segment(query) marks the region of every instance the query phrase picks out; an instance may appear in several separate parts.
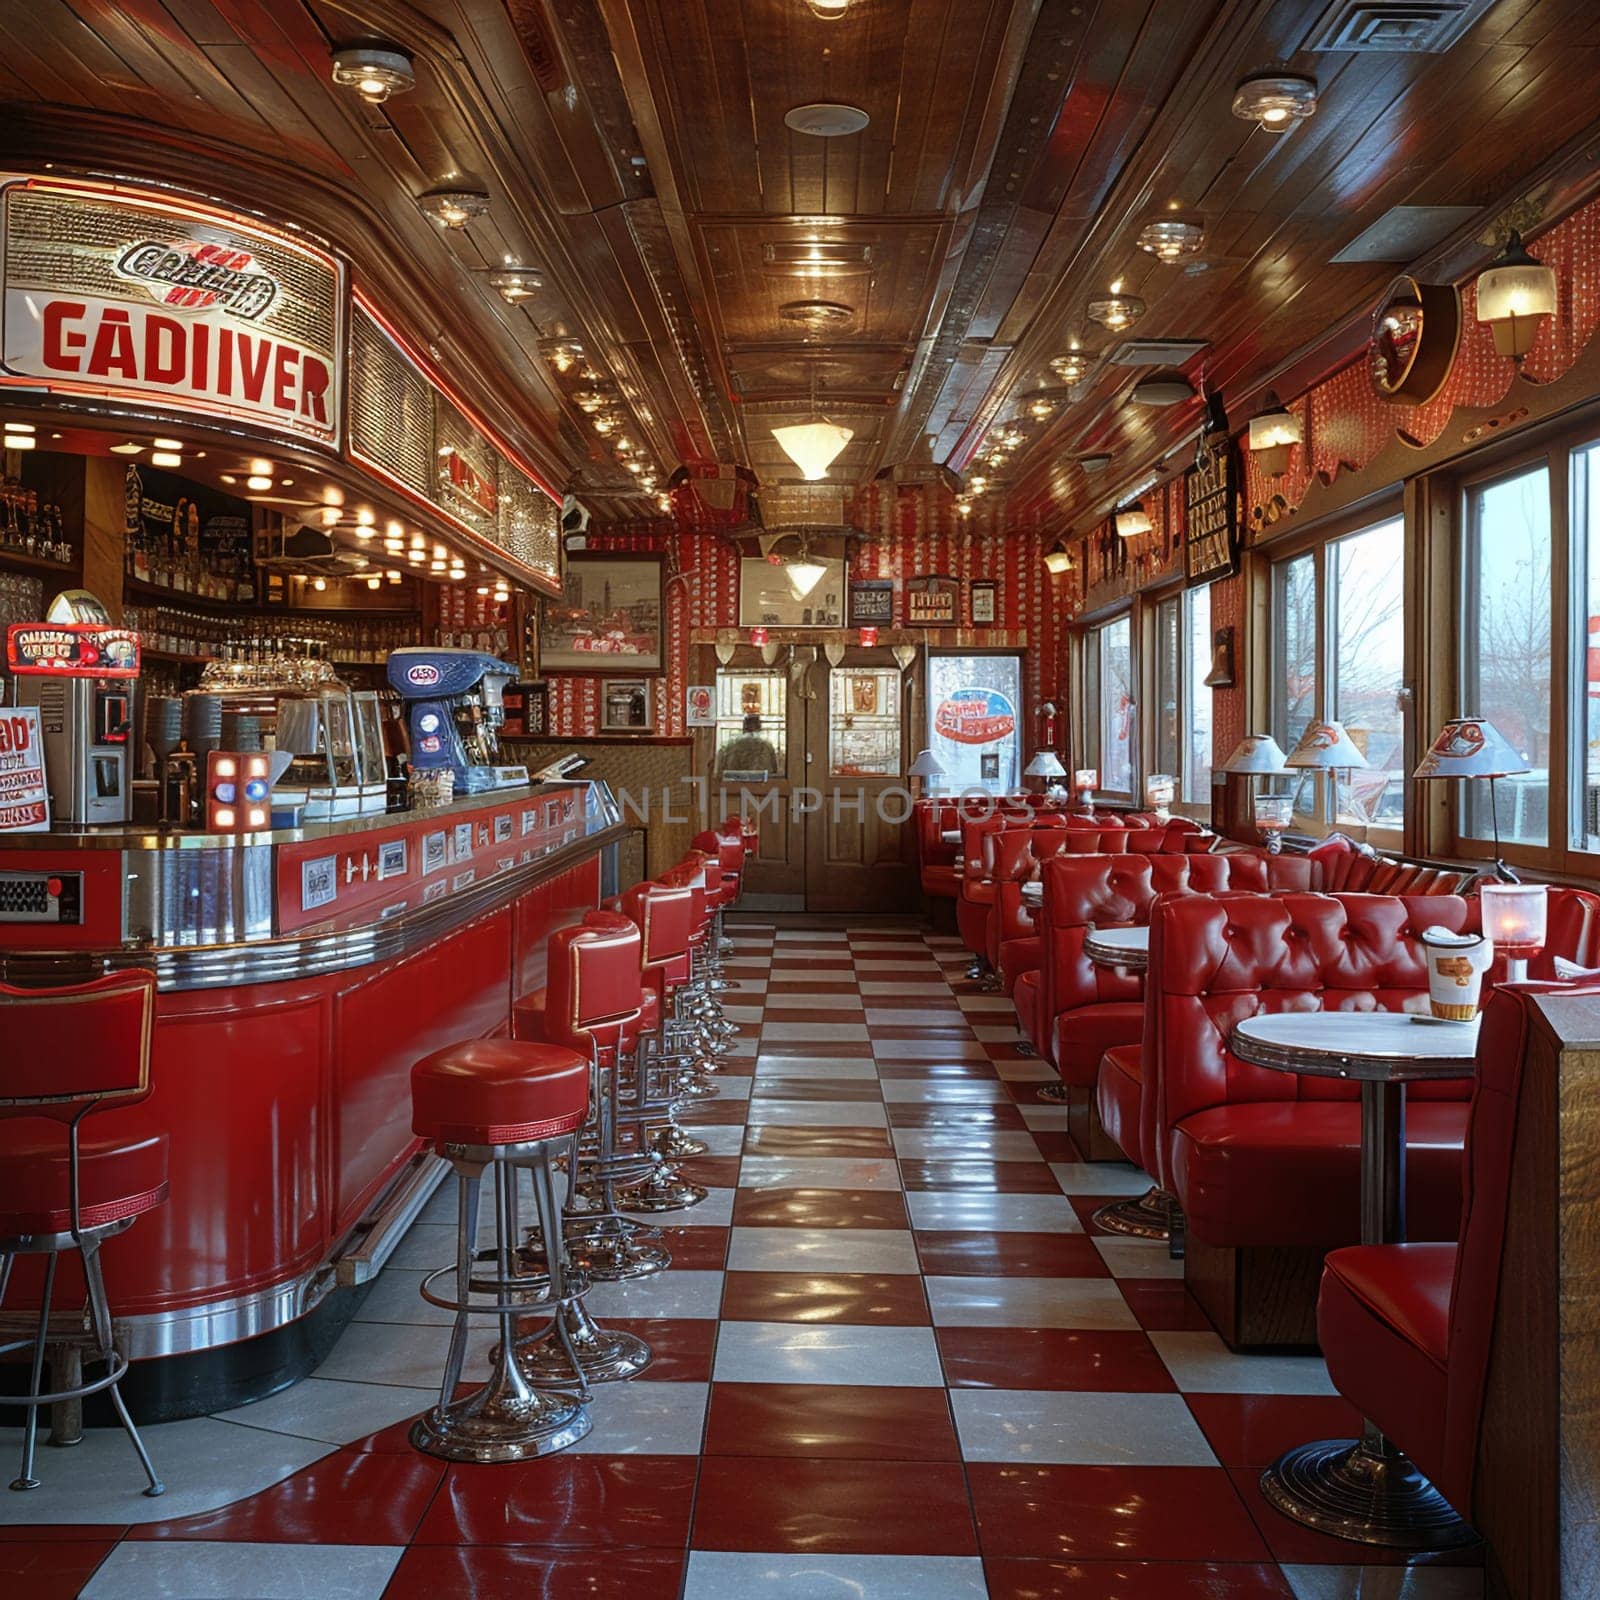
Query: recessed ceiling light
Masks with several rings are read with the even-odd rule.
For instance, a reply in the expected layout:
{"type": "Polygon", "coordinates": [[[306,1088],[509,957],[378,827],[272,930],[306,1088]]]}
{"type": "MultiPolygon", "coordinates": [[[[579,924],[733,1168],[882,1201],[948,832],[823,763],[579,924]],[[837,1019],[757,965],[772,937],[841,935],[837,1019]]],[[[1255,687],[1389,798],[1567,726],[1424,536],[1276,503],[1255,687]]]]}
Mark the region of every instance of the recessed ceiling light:
{"type": "Polygon", "coordinates": [[[153,441],[153,445],[156,450],[177,452],[183,450],[183,441],[171,438],[156,437],[153,441]]]}
{"type": "Polygon", "coordinates": [[[834,328],[849,322],[855,315],[854,307],[843,303],[818,299],[789,301],[779,306],[779,316],[783,320],[809,328],[834,328]]]}
{"type": "Polygon", "coordinates": [[[1069,351],[1052,359],[1049,364],[1051,372],[1065,384],[1072,385],[1081,381],[1089,372],[1092,360],[1088,353],[1080,351],[1069,351]]]}
{"type": "Polygon", "coordinates": [[[181,466],[183,458],[181,454],[171,451],[156,450],[152,452],[150,459],[152,465],[161,468],[175,468],[181,466]]]}
{"type": "Polygon", "coordinates": [[[110,452],[120,455],[136,455],[142,453],[146,447],[141,444],[131,441],[126,441],[109,447],[110,452]]]}
{"type": "Polygon", "coordinates": [[[1078,458],[1078,464],[1083,471],[1090,473],[1097,473],[1107,470],[1112,463],[1113,457],[1108,453],[1092,453],[1078,458]]]}
{"type": "Polygon", "coordinates": [[[6,432],[3,436],[4,448],[16,451],[30,450],[37,447],[37,439],[32,434],[25,434],[6,432]]]}
{"type": "Polygon", "coordinates": [[[12,434],[33,434],[37,431],[35,425],[21,421],[6,421],[3,426],[3,431],[12,434]]]}
{"type": "Polygon", "coordinates": [[[490,197],[485,191],[469,189],[442,188],[429,191],[418,197],[419,208],[443,227],[451,229],[462,229],[474,218],[484,215],[490,209],[490,197]]]}
{"type": "Polygon", "coordinates": [[[516,306],[533,297],[542,287],[542,280],[536,272],[525,268],[512,267],[494,270],[487,274],[487,280],[507,304],[516,306]]]}
{"type": "Polygon", "coordinates": [[[1247,78],[1238,85],[1231,104],[1232,113],[1241,119],[1254,121],[1266,131],[1281,132],[1310,117],[1316,111],[1318,88],[1315,80],[1295,75],[1260,74],[1247,78]]]}
{"type": "Polygon", "coordinates": [[[263,458],[252,458],[248,464],[248,472],[254,475],[270,475],[273,470],[272,462],[263,458]]]}
{"type": "Polygon", "coordinates": [[[871,264],[871,244],[834,240],[813,239],[768,241],[763,244],[763,264],[770,269],[804,275],[816,275],[859,271],[871,264]]]}
{"type": "Polygon", "coordinates": [[[1205,231],[1201,223],[1180,218],[1163,217],[1148,222],[1141,228],[1136,241],[1140,248],[1166,262],[1173,262],[1198,253],[1204,245],[1205,231]]]}
{"type": "Polygon", "coordinates": [[[341,87],[352,89],[370,104],[381,104],[394,94],[407,92],[415,86],[415,75],[411,58],[397,49],[358,47],[337,50],[332,57],[332,80],[341,87]]]}
{"type": "Polygon", "coordinates": [[[1148,377],[1137,382],[1129,393],[1129,401],[1138,405],[1161,407],[1177,404],[1194,398],[1195,392],[1190,382],[1180,374],[1167,374],[1148,377]]]}
{"type": "Polygon", "coordinates": [[[246,478],[246,487],[252,491],[261,492],[269,490],[273,487],[273,480],[270,476],[259,474],[253,474],[246,478]]]}
{"type": "Polygon", "coordinates": [[[219,475],[219,481],[225,484],[232,485],[237,482],[237,477],[232,474],[223,473],[219,475]]]}
{"type": "Polygon", "coordinates": [[[785,114],[784,122],[793,131],[818,138],[834,138],[852,135],[867,127],[870,121],[868,113],[859,108],[845,104],[820,102],[794,107],[785,114]]]}
{"type": "Polygon", "coordinates": [[[1113,331],[1117,331],[1128,327],[1141,316],[1146,308],[1143,299],[1114,288],[1107,296],[1097,298],[1088,302],[1087,313],[1089,319],[1113,331]]]}
{"type": "Polygon", "coordinates": [[[836,20],[842,18],[847,12],[852,0],[804,0],[808,7],[816,16],[825,20],[836,20]]]}

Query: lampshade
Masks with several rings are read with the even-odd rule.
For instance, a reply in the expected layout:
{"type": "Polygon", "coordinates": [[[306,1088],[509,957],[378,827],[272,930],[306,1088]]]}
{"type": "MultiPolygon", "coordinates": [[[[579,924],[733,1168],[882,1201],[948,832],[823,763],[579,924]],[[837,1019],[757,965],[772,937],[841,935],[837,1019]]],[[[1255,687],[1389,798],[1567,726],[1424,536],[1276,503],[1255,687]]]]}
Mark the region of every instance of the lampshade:
{"type": "Polygon", "coordinates": [[[1336,769],[1366,768],[1369,764],[1339,721],[1313,721],[1285,761],[1289,768],[1336,769]]]}
{"type": "Polygon", "coordinates": [[[1222,766],[1223,771],[1231,773],[1282,773],[1285,769],[1285,758],[1282,749],[1271,736],[1256,734],[1243,737],[1222,766]]]}
{"type": "Polygon", "coordinates": [[[1529,772],[1529,765],[1490,722],[1483,718],[1461,717],[1445,723],[1412,775],[1419,780],[1462,778],[1490,778],[1529,772]]]}
{"type": "Polygon", "coordinates": [[[1045,555],[1043,559],[1046,570],[1053,575],[1064,573],[1072,570],[1073,564],[1071,554],[1064,550],[1053,550],[1045,555]]]}
{"type": "Polygon", "coordinates": [[[1523,246],[1519,233],[1513,229],[1501,254],[1476,280],[1476,315],[1479,322],[1490,324],[1498,355],[1520,360],[1530,348],[1541,318],[1555,314],[1557,307],[1557,282],[1554,270],[1531,257],[1523,246]]]}
{"type": "Polygon", "coordinates": [[[1291,447],[1302,441],[1303,434],[1300,420],[1282,404],[1274,393],[1269,392],[1260,411],[1250,419],[1248,427],[1248,446],[1263,472],[1271,476],[1282,475],[1288,468],[1291,447]]]}
{"type": "Polygon", "coordinates": [[[825,477],[831,464],[853,437],[853,430],[836,424],[818,421],[772,429],[773,436],[808,481],[815,481],[825,477]]]}
{"type": "Polygon", "coordinates": [[[804,557],[786,563],[783,570],[787,581],[796,599],[805,599],[828,571],[825,565],[804,557]]]}
{"type": "Polygon", "coordinates": [[[924,748],[917,756],[908,769],[909,775],[926,779],[945,777],[945,769],[940,765],[930,749],[924,748]]]}
{"type": "Polygon", "coordinates": [[[1037,753],[1024,769],[1024,777],[1045,777],[1052,778],[1064,776],[1067,770],[1052,751],[1045,750],[1037,753]]]}
{"type": "Polygon", "coordinates": [[[1114,526],[1116,534],[1122,538],[1130,538],[1151,532],[1153,528],[1153,522],[1142,501],[1136,500],[1128,507],[1115,513],[1114,526]]]}

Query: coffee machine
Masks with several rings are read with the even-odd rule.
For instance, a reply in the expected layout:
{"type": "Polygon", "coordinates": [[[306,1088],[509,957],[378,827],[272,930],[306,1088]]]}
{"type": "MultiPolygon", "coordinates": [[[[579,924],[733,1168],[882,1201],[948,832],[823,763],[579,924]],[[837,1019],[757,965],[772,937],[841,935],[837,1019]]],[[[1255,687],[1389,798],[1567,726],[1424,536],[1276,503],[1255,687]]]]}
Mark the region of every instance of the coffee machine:
{"type": "Polygon", "coordinates": [[[126,823],[131,819],[139,659],[138,634],[111,624],[102,606],[84,591],[70,591],[53,602],[45,622],[12,624],[7,633],[7,665],[15,680],[17,704],[38,707],[53,822],[95,825],[126,823]]]}
{"type": "Polygon", "coordinates": [[[401,647],[390,652],[387,662],[387,679],[406,704],[412,768],[424,771],[451,768],[457,793],[476,793],[529,782],[526,766],[496,764],[499,729],[504,720],[503,689],[519,675],[513,666],[481,651],[451,648],[401,647]]]}

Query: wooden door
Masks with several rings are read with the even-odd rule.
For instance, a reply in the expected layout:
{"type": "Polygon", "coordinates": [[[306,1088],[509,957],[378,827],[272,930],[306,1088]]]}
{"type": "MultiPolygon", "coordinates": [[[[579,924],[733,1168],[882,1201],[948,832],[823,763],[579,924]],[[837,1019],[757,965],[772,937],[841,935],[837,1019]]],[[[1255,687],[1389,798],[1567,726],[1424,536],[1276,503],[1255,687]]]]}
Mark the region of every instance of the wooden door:
{"type": "Polygon", "coordinates": [[[838,667],[831,667],[821,651],[807,678],[812,697],[805,699],[805,784],[796,798],[796,821],[804,825],[805,906],[815,912],[895,913],[914,910],[918,902],[905,773],[910,736],[905,682],[888,649],[849,648],[838,667]]]}

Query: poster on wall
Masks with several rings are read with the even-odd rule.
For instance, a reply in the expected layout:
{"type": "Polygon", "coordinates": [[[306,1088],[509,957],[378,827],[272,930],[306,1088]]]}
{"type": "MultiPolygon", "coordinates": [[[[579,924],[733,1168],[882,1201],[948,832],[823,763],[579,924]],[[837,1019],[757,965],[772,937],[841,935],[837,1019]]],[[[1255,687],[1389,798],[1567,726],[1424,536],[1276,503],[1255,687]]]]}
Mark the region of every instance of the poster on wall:
{"type": "Polygon", "coordinates": [[[1188,585],[1204,585],[1237,573],[1239,566],[1238,504],[1239,484],[1236,455],[1230,434],[1224,429],[1206,433],[1198,443],[1195,463],[1183,476],[1186,509],[1185,574],[1188,585]]]}
{"type": "Polygon", "coordinates": [[[939,782],[944,792],[959,793],[975,787],[994,793],[1011,792],[1021,780],[1020,709],[1022,697],[1021,656],[1013,654],[964,654],[935,652],[929,655],[927,685],[927,742],[945,775],[939,782]]]}
{"type": "Polygon", "coordinates": [[[593,674],[659,672],[663,671],[663,563],[661,555],[570,554],[567,559],[562,599],[547,602],[541,607],[540,654],[543,672],[579,672],[593,674]]]}
{"type": "Polygon", "coordinates": [[[50,819],[39,710],[36,706],[0,708],[0,832],[34,832],[48,829],[50,819]]]}
{"type": "Polygon", "coordinates": [[[713,685],[688,685],[685,691],[685,721],[687,726],[693,728],[714,727],[716,723],[713,685]]]}
{"type": "Polygon", "coordinates": [[[997,584],[995,580],[973,580],[969,586],[969,602],[970,624],[974,626],[992,626],[997,620],[997,584]]]}
{"type": "Polygon", "coordinates": [[[910,578],[906,582],[906,621],[908,626],[948,626],[957,624],[960,584],[956,578],[946,575],[930,575],[910,578]]]}

